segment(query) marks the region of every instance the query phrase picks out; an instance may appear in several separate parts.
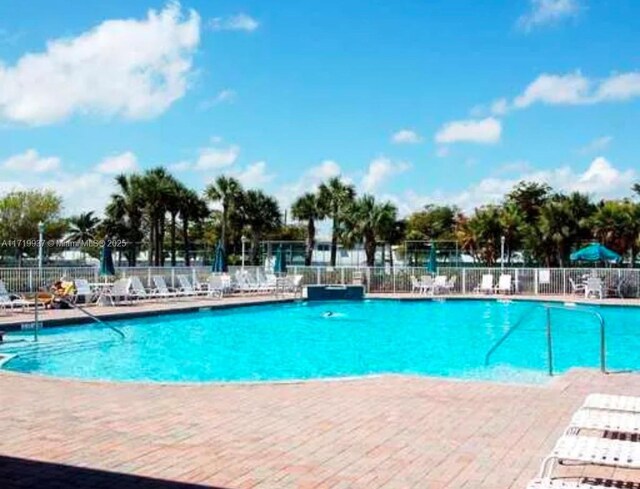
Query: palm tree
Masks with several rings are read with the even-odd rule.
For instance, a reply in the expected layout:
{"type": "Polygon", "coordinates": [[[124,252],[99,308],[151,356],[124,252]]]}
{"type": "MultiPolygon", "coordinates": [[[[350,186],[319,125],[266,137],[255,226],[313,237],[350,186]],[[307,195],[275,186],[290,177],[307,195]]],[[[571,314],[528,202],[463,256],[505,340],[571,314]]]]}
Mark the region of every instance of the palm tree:
{"type": "Polygon", "coordinates": [[[200,222],[208,216],[209,210],[204,200],[200,198],[196,192],[190,189],[185,189],[180,198],[179,205],[179,211],[182,224],[182,233],[185,265],[190,266],[190,255],[191,245],[190,241],[189,226],[191,222],[196,223],[200,222]]]}
{"type": "Polygon", "coordinates": [[[344,241],[348,243],[354,243],[358,241],[362,241],[364,246],[367,266],[371,267],[375,266],[375,256],[379,238],[387,233],[396,221],[397,215],[397,210],[395,206],[389,202],[378,203],[372,195],[365,194],[354,202],[350,208],[348,214],[343,217],[342,234],[344,241]]]}
{"type": "Polygon", "coordinates": [[[162,167],[146,170],[140,179],[140,184],[141,192],[144,198],[145,206],[145,215],[148,221],[150,250],[150,262],[152,257],[155,266],[164,266],[164,239],[166,222],[165,217],[169,204],[172,199],[172,191],[175,181],[171,175],[162,167]]]}
{"type": "Polygon", "coordinates": [[[86,247],[84,242],[95,239],[95,235],[100,219],[94,216],[94,210],[87,213],[82,213],[76,216],[72,216],[69,220],[69,234],[66,239],[67,242],[83,242],[82,249],[83,261],[86,261],[86,247]]]}
{"type": "Polygon", "coordinates": [[[326,215],[332,219],[332,227],[331,256],[330,263],[333,268],[336,264],[338,237],[340,230],[340,224],[345,210],[352,204],[355,197],[355,191],[354,186],[343,182],[339,177],[334,177],[319,186],[319,192],[320,206],[325,209],[326,215]]]}
{"type": "Polygon", "coordinates": [[[640,230],[640,206],[629,200],[623,200],[621,201],[608,201],[603,203],[597,210],[590,220],[590,224],[592,228],[594,236],[604,244],[619,253],[624,254],[629,251],[631,255],[630,267],[634,266],[638,250],[640,230]]]}
{"type": "Polygon", "coordinates": [[[260,242],[265,236],[268,233],[276,231],[281,225],[281,212],[277,200],[261,191],[257,190],[248,190],[242,197],[240,205],[242,218],[244,223],[249,229],[251,245],[251,252],[250,259],[252,264],[258,265],[258,256],[260,242]]]}
{"type": "Polygon", "coordinates": [[[229,221],[229,217],[234,208],[238,206],[239,201],[242,196],[243,192],[242,186],[238,180],[232,177],[221,175],[205,188],[205,198],[213,202],[220,202],[222,206],[221,233],[221,240],[224,246],[227,247],[229,221]]]}
{"type": "Polygon", "coordinates": [[[313,193],[306,193],[295,201],[292,206],[292,214],[295,219],[307,221],[307,228],[305,248],[305,266],[311,266],[312,260],[313,250],[315,246],[315,237],[316,231],[315,222],[325,218],[325,209],[321,206],[319,196],[313,193]]]}
{"type": "Polygon", "coordinates": [[[119,237],[127,242],[127,249],[125,255],[130,266],[136,266],[138,250],[138,244],[142,239],[143,235],[142,228],[144,199],[141,190],[139,175],[128,175],[120,174],[114,179],[118,190],[112,195],[105,212],[106,216],[103,222],[104,234],[108,236],[119,237]]]}

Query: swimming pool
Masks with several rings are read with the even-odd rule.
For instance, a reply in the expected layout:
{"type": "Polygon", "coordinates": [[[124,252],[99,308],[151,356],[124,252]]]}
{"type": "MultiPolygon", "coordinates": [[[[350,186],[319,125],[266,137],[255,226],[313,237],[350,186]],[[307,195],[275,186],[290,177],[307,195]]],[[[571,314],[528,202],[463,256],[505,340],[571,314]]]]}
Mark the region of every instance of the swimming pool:
{"type": "MultiPolygon", "coordinates": [[[[547,343],[544,308],[530,302],[483,300],[413,301],[385,300],[369,300],[349,302],[308,302],[266,305],[170,314],[111,322],[124,331],[127,339],[121,340],[108,329],[93,325],[47,328],[41,334],[39,343],[13,341],[32,338],[28,332],[9,334],[10,342],[0,347],[0,353],[18,354],[3,366],[8,370],[74,378],[122,381],[202,382],[209,381],[270,381],[359,376],[391,373],[521,382],[544,382],[547,378],[547,343]],[[518,326],[485,365],[485,353],[514,325],[518,326]]],[[[562,310],[553,310],[553,344],[555,371],[562,372],[572,367],[599,367],[599,326],[595,317],[562,310]]],[[[631,307],[600,307],[595,309],[605,317],[607,324],[607,364],[610,369],[637,369],[640,365],[639,309],[631,307]]]]}

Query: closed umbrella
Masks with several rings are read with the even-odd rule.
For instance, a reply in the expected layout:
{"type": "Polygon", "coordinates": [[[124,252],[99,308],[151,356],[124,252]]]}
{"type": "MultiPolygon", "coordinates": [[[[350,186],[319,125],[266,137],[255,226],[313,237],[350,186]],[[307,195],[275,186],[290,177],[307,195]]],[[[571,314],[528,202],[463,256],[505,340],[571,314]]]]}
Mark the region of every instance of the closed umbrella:
{"type": "Polygon", "coordinates": [[[280,245],[276,253],[274,268],[274,272],[278,274],[287,274],[287,268],[286,257],[284,251],[280,245]]]}
{"type": "Polygon", "coordinates": [[[218,242],[215,252],[214,260],[212,265],[212,269],[211,269],[213,273],[224,273],[228,271],[228,265],[226,259],[225,250],[223,244],[220,242],[218,242]]]}
{"type": "Polygon", "coordinates": [[[570,257],[571,261],[600,262],[617,262],[621,260],[621,255],[598,243],[593,243],[571,254],[570,257]]]}
{"type": "Polygon", "coordinates": [[[426,266],[426,268],[429,273],[436,274],[437,270],[437,257],[436,255],[437,251],[435,243],[432,241],[431,243],[428,260],[426,266]]]}
{"type": "Polygon", "coordinates": [[[115,276],[115,269],[113,260],[112,251],[111,247],[105,242],[101,252],[100,258],[100,262],[99,275],[104,277],[111,276],[115,276]]]}

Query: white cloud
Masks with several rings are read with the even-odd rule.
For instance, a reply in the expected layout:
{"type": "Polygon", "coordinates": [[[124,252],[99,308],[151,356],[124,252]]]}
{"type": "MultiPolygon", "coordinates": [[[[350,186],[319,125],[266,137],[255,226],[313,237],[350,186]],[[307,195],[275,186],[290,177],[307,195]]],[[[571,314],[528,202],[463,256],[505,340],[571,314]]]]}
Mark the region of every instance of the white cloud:
{"type": "Polygon", "coordinates": [[[213,147],[209,147],[201,149],[198,158],[195,163],[194,168],[201,171],[210,170],[216,170],[228,167],[234,164],[238,158],[240,151],[239,145],[232,145],[225,148],[213,147]]]}
{"type": "Polygon", "coordinates": [[[579,153],[584,154],[596,153],[597,152],[602,151],[608,147],[613,140],[613,136],[602,136],[591,141],[587,144],[578,150],[579,153]]]}
{"type": "Polygon", "coordinates": [[[629,100],[640,96],[640,72],[633,72],[618,74],[613,74],[606,78],[599,80],[590,79],[578,72],[561,75],[542,74],[526,87],[525,91],[515,99],[513,105],[520,109],[526,108],[535,103],[541,103],[551,105],[578,105],[593,104],[605,102],[616,102],[629,100]]]}
{"type": "Polygon", "coordinates": [[[372,192],[378,188],[380,184],[387,180],[392,176],[406,171],[411,167],[407,162],[394,162],[388,158],[382,156],[372,160],[368,168],[367,172],[363,177],[361,185],[364,192],[372,192]]]}
{"type": "Polygon", "coordinates": [[[419,134],[413,130],[409,129],[402,129],[392,135],[392,142],[398,144],[418,144],[423,142],[423,138],[419,134]]]}
{"type": "Polygon", "coordinates": [[[276,195],[283,208],[288,208],[294,199],[306,192],[315,192],[321,183],[333,177],[339,177],[348,184],[351,180],[342,176],[342,171],[340,165],[336,162],[332,160],[325,160],[320,163],[307,169],[297,180],[283,185],[277,190],[276,195]]]}
{"type": "Polygon", "coordinates": [[[523,160],[517,160],[509,162],[503,164],[497,169],[496,173],[499,174],[520,173],[530,171],[532,168],[531,164],[527,161],[523,160]]]}
{"type": "Polygon", "coordinates": [[[205,100],[199,104],[202,110],[206,110],[221,104],[228,103],[234,103],[237,97],[237,91],[230,89],[225,89],[217,93],[213,98],[205,100]]]}
{"type": "Polygon", "coordinates": [[[113,175],[124,173],[128,173],[136,171],[139,169],[137,158],[135,154],[129,151],[120,154],[106,157],[96,166],[96,171],[99,173],[113,175]]]}
{"type": "Polygon", "coordinates": [[[260,25],[258,21],[247,14],[240,13],[226,17],[217,17],[210,20],[208,24],[210,29],[219,31],[222,30],[239,31],[254,32],[260,25]]]}
{"type": "Polygon", "coordinates": [[[182,160],[168,165],[168,169],[173,172],[179,172],[186,171],[192,168],[192,164],[190,161],[186,160],[182,160]]]}
{"type": "Polygon", "coordinates": [[[245,188],[254,188],[263,186],[272,181],[274,177],[274,175],[267,172],[267,165],[265,161],[258,161],[248,166],[244,169],[238,172],[232,173],[240,182],[245,188]]]}
{"type": "Polygon", "coordinates": [[[496,116],[502,116],[506,114],[509,110],[509,106],[508,102],[506,98],[501,98],[494,101],[491,105],[491,113],[496,116]]]}
{"type": "Polygon", "coordinates": [[[184,17],[178,2],[170,3],[161,11],[150,10],[145,20],[109,20],[76,37],[50,40],[44,52],[24,54],[13,66],[0,65],[0,120],[33,125],[41,125],[55,123],[77,114],[118,115],[128,119],[139,119],[157,116],[183,96],[187,90],[193,55],[199,43],[200,19],[194,10],[184,17]]]}
{"type": "Polygon", "coordinates": [[[14,155],[4,160],[0,166],[6,170],[31,173],[31,172],[40,173],[53,171],[59,169],[61,161],[59,157],[41,157],[36,149],[29,149],[23,153],[14,155]]]}
{"type": "Polygon", "coordinates": [[[529,31],[536,27],[557,23],[563,20],[574,17],[578,14],[581,9],[580,0],[530,0],[531,7],[529,12],[518,19],[518,26],[524,30],[529,31]]]}
{"type": "Polygon", "coordinates": [[[494,144],[500,141],[502,129],[501,123],[498,119],[491,117],[479,120],[467,120],[455,121],[445,124],[437,133],[435,137],[436,142],[440,144],[447,144],[461,142],[468,142],[482,144],[494,144]]]}

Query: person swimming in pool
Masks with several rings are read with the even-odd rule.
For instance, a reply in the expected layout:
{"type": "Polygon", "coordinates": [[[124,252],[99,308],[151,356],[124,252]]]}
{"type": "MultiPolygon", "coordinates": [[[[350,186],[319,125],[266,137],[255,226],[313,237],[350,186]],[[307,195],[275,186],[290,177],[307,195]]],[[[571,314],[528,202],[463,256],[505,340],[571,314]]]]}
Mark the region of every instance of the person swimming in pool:
{"type": "Polygon", "coordinates": [[[331,311],[325,311],[327,312],[323,313],[323,317],[327,318],[335,316],[333,315],[335,314],[331,311]]]}

